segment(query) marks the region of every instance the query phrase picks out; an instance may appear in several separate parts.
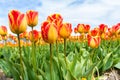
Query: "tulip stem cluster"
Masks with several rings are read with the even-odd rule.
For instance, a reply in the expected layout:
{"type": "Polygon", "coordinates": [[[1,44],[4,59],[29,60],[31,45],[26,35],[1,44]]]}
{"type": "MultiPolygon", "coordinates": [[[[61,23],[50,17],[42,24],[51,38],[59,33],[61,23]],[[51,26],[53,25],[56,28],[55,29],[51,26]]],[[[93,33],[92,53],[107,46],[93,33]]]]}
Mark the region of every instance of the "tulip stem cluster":
{"type": "Polygon", "coordinates": [[[21,70],[21,75],[23,78],[23,71],[24,67],[23,69],[22,57],[21,49],[20,42],[20,38],[18,33],[17,35],[18,39],[18,43],[19,51],[20,58],[21,70]]]}

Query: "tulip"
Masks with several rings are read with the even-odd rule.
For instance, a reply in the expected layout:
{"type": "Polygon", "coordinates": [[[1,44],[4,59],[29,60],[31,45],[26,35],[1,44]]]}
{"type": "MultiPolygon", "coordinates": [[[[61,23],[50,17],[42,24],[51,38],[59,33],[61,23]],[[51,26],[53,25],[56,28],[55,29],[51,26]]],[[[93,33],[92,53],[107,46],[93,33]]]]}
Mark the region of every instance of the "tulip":
{"type": "Polygon", "coordinates": [[[95,37],[92,36],[88,38],[88,45],[92,48],[97,48],[99,45],[101,40],[99,36],[95,36],[95,37]]]}
{"type": "Polygon", "coordinates": [[[33,27],[37,25],[38,23],[38,12],[33,10],[29,10],[26,12],[27,20],[27,24],[31,27],[33,27]]]}
{"type": "Polygon", "coordinates": [[[102,33],[101,36],[102,39],[107,40],[108,38],[108,33],[106,32],[104,33],[102,33]]]}
{"type": "Polygon", "coordinates": [[[9,21],[10,30],[14,33],[17,34],[19,34],[25,31],[26,31],[27,27],[26,17],[25,14],[23,14],[17,10],[13,10],[11,11],[10,11],[8,15],[9,21]]]}
{"type": "MultiPolygon", "coordinates": [[[[52,14],[47,17],[47,21],[51,21],[50,22],[55,24],[57,28],[58,33],[59,31],[59,29],[62,23],[63,19],[61,15],[57,13],[53,14],[52,14]]],[[[56,50],[57,56],[59,52],[58,41],[58,40],[56,40],[56,50]]],[[[59,38],[59,35],[58,36],[59,38]]],[[[61,76],[61,75],[60,74],[60,76],[61,76]]]]}
{"type": "Polygon", "coordinates": [[[37,30],[32,30],[34,31],[30,31],[29,34],[29,38],[31,42],[34,42],[32,41],[37,42],[39,38],[39,34],[37,30]],[[32,32],[33,34],[33,39],[32,36],[32,32]]]}
{"type": "Polygon", "coordinates": [[[64,56],[66,57],[64,57],[66,65],[67,66],[66,51],[66,47],[67,43],[66,45],[66,40],[70,35],[72,31],[72,27],[71,29],[72,25],[69,23],[63,23],[60,27],[59,32],[60,38],[61,36],[64,40],[64,56]]]}
{"type": "Polygon", "coordinates": [[[69,23],[64,23],[60,26],[59,33],[60,37],[64,38],[64,39],[69,37],[71,35],[72,29],[71,27],[73,26],[69,23]]]}
{"type": "Polygon", "coordinates": [[[35,45],[34,40],[35,42],[34,38],[34,34],[33,31],[34,33],[33,28],[34,27],[38,24],[38,12],[33,10],[28,10],[26,13],[27,19],[27,23],[32,29],[32,38],[31,36],[32,44],[32,56],[31,54],[32,59],[32,63],[34,71],[37,72],[36,58],[35,47],[35,45]]]}
{"type": "Polygon", "coordinates": [[[24,34],[23,35],[26,40],[28,40],[28,35],[30,34],[26,31],[22,33],[24,34]]]}
{"type": "Polygon", "coordinates": [[[23,73],[23,69],[22,56],[21,52],[20,39],[19,34],[25,31],[26,31],[27,27],[27,23],[25,14],[23,14],[17,10],[12,10],[8,13],[9,23],[10,29],[13,33],[17,34],[18,41],[19,51],[20,59],[21,69],[21,73],[22,79],[24,77],[23,73]]]}
{"type": "Polygon", "coordinates": [[[74,28],[74,32],[77,33],[78,33],[78,29],[76,28],[74,28]]]}
{"type": "Polygon", "coordinates": [[[99,30],[98,29],[94,29],[90,31],[89,31],[88,35],[93,36],[100,36],[99,30]]]}
{"type": "Polygon", "coordinates": [[[106,32],[108,28],[108,26],[104,24],[100,24],[99,27],[100,32],[101,34],[106,32]]]}
{"type": "Polygon", "coordinates": [[[79,33],[84,33],[84,29],[85,25],[83,24],[78,24],[77,27],[79,33]]]}
{"type": "Polygon", "coordinates": [[[56,24],[58,31],[59,29],[59,28],[62,23],[63,19],[61,15],[59,14],[51,14],[51,15],[47,17],[47,20],[56,24]]]}
{"type": "Polygon", "coordinates": [[[48,22],[50,21],[46,21],[42,23],[41,30],[42,37],[45,42],[49,43],[53,43],[57,40],[58,36],[58,33],[56,25],[53,23],[48,22]]]}
{"type": "Polygon", "coordinates": [[[7,34],[7,30],[6,26],[0,26],[0,35],[2,36],[6,36],[7,34]]]}
{"type": "Polygon", "coordinates": [[[85,33],[88,33],[90,29],[90,25],[86,24],[84,30],[85,33]]]}
{"type": "Polygon", "coordinates": [[[42,37],[44,41],[50,44],[50,79],[53,80],[52,77],[52,43],[53,43],[57,40],[58,36],[57,25],[56,27],[55,23],[48,21],[46,21],[42,23],[41,27],[41,31],[42,37]]]}

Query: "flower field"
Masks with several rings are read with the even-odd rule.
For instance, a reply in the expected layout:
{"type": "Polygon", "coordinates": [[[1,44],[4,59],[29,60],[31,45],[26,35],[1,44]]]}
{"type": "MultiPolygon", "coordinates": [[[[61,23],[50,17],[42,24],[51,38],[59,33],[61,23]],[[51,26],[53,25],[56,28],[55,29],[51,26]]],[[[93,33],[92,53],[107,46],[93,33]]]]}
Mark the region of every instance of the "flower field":
{"type": "MultiPolygon", "coordinates": [[[[34,28],[38,23],[38,12],[33,10],[28,11],[24,14],[17,10],[12,10],[8,13],[9,25],[10,30],[16,35],[8,34],[6,26],[0,26],[0,41],[1,39],[0,48],[0,69],[2,69],[6,76],[15,80],[107,80],[103,78],[103,74],[107,71],[114,69],[120,70],[120,23],[115,24],[110,27],[104,24],[99,25],[93,29],[90,28],[92,27],[88,24],[78,24],[74,29],[73,31],[72,27],[73,27],[71,23],[65,22],[64,23],[63,17],[59,14],[53,14],[49,15],[43,23],[41,23],[40,28],[39,30],[35,30],[34,28]],[[75,36],[71,36],[72,30],[75,34],[79,34],[79,36],[73,35],[75,36]],[[31,27],[31,31],[27,32],[27,26],[31,27]]],[[[114,80],[119,80],[116,76],[114,80]]]]}

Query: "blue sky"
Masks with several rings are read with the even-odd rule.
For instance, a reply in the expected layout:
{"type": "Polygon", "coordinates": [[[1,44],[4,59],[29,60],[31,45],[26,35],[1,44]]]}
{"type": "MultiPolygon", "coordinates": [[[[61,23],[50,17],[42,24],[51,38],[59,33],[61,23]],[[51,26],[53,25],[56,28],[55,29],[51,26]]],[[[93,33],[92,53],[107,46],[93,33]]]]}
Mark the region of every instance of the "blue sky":
{"type": "MultiPolygon", "coordinates": [[[[102,23],[106,24],[110,27],[115,24],[119,23],[120,21],[120,0],[0,0],[0,25],[6,25],[9,32],[10,33],[11,33],[9,28],[8,21],[8,14],[10,10],[15,9],[16,9],[24,13],[26,13],[27,10],[35,10],[39,12],[39,22],[37,26],[34,28],[40,31],[41,27],[40,27],[42,22],[46,20],[47,16],[54,13],[60,13],[62,16],[64,20],[62,21],[67,22],[73,23],[72,24],[72,28],[76,27],[78,23],[81,23],[90,24],[92,28],[97,26],[102,23]]],[[[28,28],[28,32],[30,30],[29,26],[28,28]]]]}

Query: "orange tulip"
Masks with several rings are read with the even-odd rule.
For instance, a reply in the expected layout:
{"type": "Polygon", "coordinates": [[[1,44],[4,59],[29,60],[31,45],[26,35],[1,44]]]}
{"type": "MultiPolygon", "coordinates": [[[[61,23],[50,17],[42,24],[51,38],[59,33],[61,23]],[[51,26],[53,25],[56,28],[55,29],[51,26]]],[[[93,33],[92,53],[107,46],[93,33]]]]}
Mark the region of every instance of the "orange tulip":
{"type": "Polygon", "coordinates": [[[0,35],[2,36],[6,36],[7,34],[7,30],[6,26],[0,26],[0,35]]]}
{"type": "Polygon", "coordinates": [[[93,37],[92,36],[88,38],[88,45],[92,48],[97,48],[99,46],[101,39],[99,36],[93,37]]]}
{"type": "Polygon", "coordinates": [[[61,15],[59,14],[51,14],[51,15],[47,17],[47,20],[51,22],[55,23],[59,31],[59,28],[62,23],[63,19],[61,15]]]}
{"type": "Polygon", "coordinates": [[[60,26],[59,33],[60,37],[65,38],[67,38],[71,35],[72,29],[71,27],[73,26],[69,23],[64,23],[60,26]]]}
{"type": "Polygon", "coordinates": [[[31,27],[33,27],[37,25],[38,23],[38,12],[33,10],[29,10],[26,12],[27,20],[27,24],[31,27]]]}
{"type": "Polygon", "coordinates": [[[23,14],[17,10],[13,10],[11,11],[10,11],[8,15],[9,21],[10,30],[14,33],[17,34],[19,34],[25,31],[26,31],[27,27],[26,17],[25,14],[23,14]]]}
{"type": "Polygon", "coordinates": [[[32,30],[34,31],[30,31],[29,34],[29,38],[31,42],[34,40],[34,42],[37,42],[39,38],[39,34],[37,30],[32,30]],[[32,32],[33,34],[33,39],[32,36],[32,32]]]}
{"type": "Polygon", "coordinates": [[[44,41],[49,43],[53,43],[57,40],[58,36],[58,33],[57,28],[55,24],[48,21],[46,21],[42,23],[41,29],[42,37],[44,41]]]}

